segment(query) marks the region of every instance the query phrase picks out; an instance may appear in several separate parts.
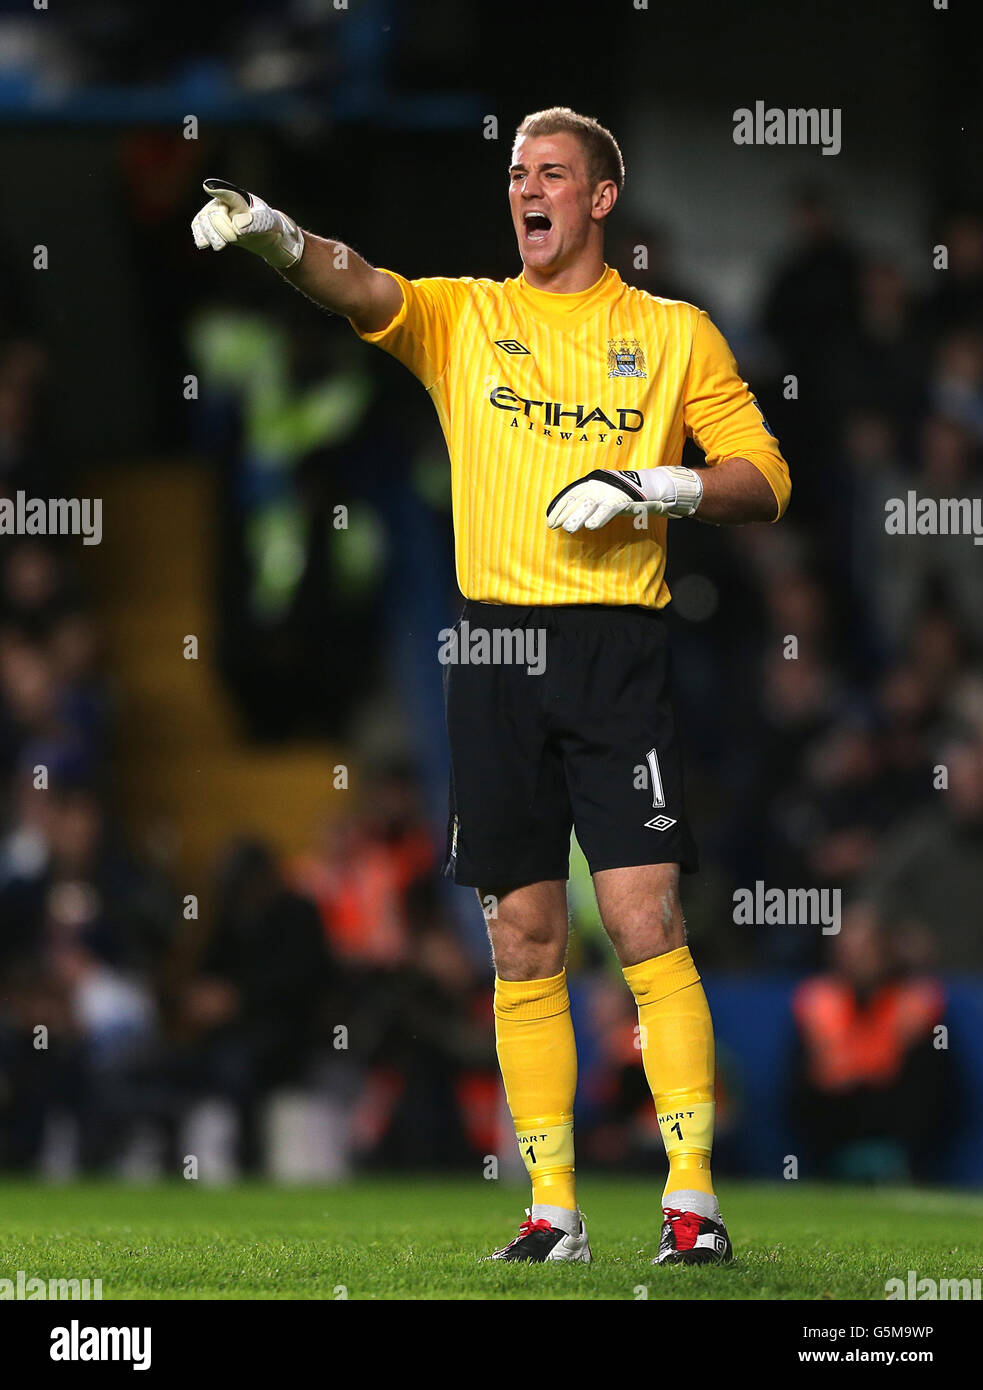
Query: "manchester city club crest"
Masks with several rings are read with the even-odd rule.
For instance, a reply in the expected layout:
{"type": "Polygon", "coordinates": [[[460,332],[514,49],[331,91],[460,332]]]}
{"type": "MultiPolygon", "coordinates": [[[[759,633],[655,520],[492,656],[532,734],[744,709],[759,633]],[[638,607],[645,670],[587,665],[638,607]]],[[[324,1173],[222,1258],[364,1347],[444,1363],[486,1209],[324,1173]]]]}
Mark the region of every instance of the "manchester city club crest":
{"type": "Polygon", "coordinates": [[[634,339],[609,339],[607,357],[609,378],[622,377],[647,377],[645,356],[640,343],[634,339]]]}

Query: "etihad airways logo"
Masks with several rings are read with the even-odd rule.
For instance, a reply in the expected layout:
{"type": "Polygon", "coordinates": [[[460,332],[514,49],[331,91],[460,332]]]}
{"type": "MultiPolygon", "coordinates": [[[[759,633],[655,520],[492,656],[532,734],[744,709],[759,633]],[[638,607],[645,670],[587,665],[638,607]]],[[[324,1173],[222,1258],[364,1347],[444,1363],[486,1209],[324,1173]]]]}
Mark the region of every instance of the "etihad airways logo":
{"type": "Polygon", "coordinates": [[[615,434],[614,443],[620,444],[624,434],[639,432],[644,426],[644,413],[634,408],[616,408],[608,413],[599,406],[591,407],[581,404],[569,406],[559,402],[538,400],[522,397],[507,386],[493,388],[489,396],[490,402],[495,408],[515,414],[510,427],[520,428],[519,415],[527,420],[526,428],[540,432],[545,436],[569,440],[580,431],[580,442],[607,442],[609,432],[615,434]],[[588,426],[593,427],[591,434],[586,433],[588,426]]]}

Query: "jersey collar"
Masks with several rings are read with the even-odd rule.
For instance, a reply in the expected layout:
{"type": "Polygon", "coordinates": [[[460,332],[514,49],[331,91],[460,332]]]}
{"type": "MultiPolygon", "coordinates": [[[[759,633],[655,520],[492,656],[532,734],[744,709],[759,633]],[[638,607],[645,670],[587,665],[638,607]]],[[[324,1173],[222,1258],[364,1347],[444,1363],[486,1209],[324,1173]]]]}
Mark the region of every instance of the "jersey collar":
{"type": "Polygon", "coordinates": [[[557,293],[543,290],[530,286],[522,273],[511,282],[519,298],[535,316],[545,318],[558,327],[577,327],[589,318],[604,305],[613,302],[620,294],[624,287],[619,272],[605,264],[603,274],[593,285],[582,291],[571,293],[557,293]]]}

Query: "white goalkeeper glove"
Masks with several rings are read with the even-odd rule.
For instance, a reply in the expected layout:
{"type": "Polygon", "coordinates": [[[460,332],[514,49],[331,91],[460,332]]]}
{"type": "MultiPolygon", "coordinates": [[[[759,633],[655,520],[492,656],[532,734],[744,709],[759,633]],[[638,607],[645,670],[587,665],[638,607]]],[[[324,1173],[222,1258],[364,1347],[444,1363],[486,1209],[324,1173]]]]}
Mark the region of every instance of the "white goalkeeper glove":
{"type": "Polygon", "coordinates": [[[278,270],[288,269],[299,261],[304,251],[304,234],[294,221],[283,213],[269,207],[261,198],[221,179],[209,178],[204,181],[202,188],[213,197],[192,220],[193,237],[198,249],[222,250],[227,245],[236,244],[258,255],[278,270]]]}
{"type": "Polygon", "coordinates": [[[552,530],[561,527],[571,534],[583,527],[592,530],[600,528],[617,515],[629,511],[681,517],[691,516],[697,509],[703,497],[703,484],[698,472],[682,466],[660,466],[652,469],[629,471],[598,469],[566,486],[552,500],[547,509],[547,523],[552,530]]]}

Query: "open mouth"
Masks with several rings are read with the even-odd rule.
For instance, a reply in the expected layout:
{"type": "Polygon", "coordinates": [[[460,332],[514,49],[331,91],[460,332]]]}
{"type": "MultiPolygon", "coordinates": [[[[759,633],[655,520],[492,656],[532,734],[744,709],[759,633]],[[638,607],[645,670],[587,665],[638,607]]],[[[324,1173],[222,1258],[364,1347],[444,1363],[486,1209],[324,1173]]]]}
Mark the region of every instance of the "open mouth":
{"type": "Polygon", "coordinates": [[[537,211],[529,211],[524,214],[524,225],[526,240],[532,243],[542,242],[548,236],[552,226],[551,220],[547,214],[537,211]]]}

